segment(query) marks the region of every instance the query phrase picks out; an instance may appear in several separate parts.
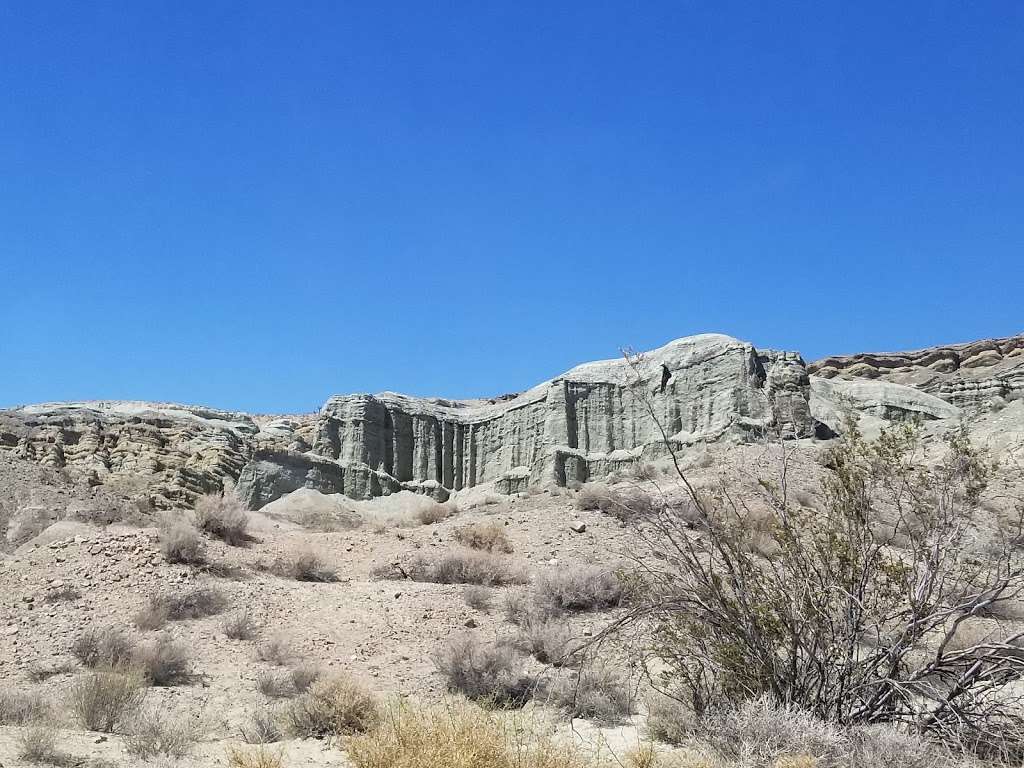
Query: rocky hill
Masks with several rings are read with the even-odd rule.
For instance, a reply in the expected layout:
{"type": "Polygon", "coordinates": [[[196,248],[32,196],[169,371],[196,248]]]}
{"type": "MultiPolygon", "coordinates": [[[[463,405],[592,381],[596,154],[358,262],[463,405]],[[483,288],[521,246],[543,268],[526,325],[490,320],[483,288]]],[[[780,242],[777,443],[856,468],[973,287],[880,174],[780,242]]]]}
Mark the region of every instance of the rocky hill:
{"type": "Polygon", "coordinates": [[[0,452],[62,472],[88,483],[144,492],[159,507],[189,506],[199,495],[234,487],[253,510],[301,487],[363,499],[410,489],[444,501],[451,492],[487,483],[508,494],[533,486],[559,485],[592,479],[665,454],[665,444],[658,423],[675,447],[754,441],[772,433],[788,438],[827,439],[843,429],[844,413],[854,412],[871,424],[914,418],[945,423],[971,422],[1024,396],[1024,336],[932,348],[915,352],[828,357],[807,366],[798,353],[763,350],[726,335],[708,334],[679,339],[635,358],[586,363],[514,397],[467,401],[420,398],[393,393],[343,395],[330,398],[317,414],[281,417],[251,415],[199,407],[141,402],[75,402],[32,405],[0,411],[0,452]]]}

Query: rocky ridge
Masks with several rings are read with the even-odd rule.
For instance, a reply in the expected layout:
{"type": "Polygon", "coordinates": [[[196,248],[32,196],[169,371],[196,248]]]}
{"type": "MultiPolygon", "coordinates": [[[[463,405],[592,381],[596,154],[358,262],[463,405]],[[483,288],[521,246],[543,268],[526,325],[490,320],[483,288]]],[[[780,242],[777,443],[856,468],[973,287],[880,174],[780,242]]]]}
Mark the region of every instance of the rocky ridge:
{"type": "Polygon", "coordinates": [[[584,482],[666,453],[661,427],[675,447],[754,441],[771,432],[790,438],[828,438],[842,430],[846,412],[884,423],[912,418],[945,423],[1024,394],[1024,336],[903,353],[830,357],[807,366],[798,353],[756,349],[753,345],[724,335],[706,334],[683,338],[636,357],[586,363],[518,395],[485,400],[450,400],[412,397],[391,392],[334,396],[315,415],[257,416],[199,407],[139,402],[77,402],[34,405],[0,411],[0,453],[51,468],[92,484],[145,493],[157,507],[188,506],[201,494],[234,488],[253,510],[302,487],[364,499],[408,489],[444,500],[450,493],[487,483],[508,494],[530,487],[584,482]]]}

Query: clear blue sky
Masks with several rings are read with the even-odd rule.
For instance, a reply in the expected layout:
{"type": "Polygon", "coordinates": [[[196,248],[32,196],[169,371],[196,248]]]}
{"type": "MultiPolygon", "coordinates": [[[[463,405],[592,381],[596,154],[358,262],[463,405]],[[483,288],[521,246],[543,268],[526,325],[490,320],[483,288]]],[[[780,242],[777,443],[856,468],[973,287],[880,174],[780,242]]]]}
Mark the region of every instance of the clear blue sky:
{"type": "Polygon", "coordinates": [[[463,2],[9,2],[0,12],[0,405],[71,398],[155,398],[266,412],[315,410],[332,392],[391,390],[468,397],[522,389],[584,360],[614,356],[621,345],[649,348],[679,336],[714,330],[815,358],[831,353],[914,347],[1024,331],[1024,5],[1016,2],[463,2]]]}

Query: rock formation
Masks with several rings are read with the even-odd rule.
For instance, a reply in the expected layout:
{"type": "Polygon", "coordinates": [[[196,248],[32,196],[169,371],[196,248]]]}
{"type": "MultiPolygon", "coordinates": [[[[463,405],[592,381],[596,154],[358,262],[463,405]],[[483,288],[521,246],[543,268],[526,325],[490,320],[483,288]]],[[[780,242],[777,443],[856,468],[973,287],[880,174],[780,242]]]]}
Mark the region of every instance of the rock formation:
{"type": "Polygon", "coordinates": [[[993,398],[1005,399],[1024,396],[1024,334],[1011,337],[985,340],[900,353],[871,353],[827,357],[808,366],[809,372],[817,377],[829,379],[875,379],[910,386],[961,407],[975,409],[986,406],[993,398]]]}
{"type": "Polygon", "coordinates": [[[487,482],[505,494],[519,492],[534,484],[582,482],[666,453],[665,439],[676,446],[757,439],[770,432],[786,438],[829,437],[843,429],[843,413],[852,411],[883,424],[911,418],[954,422],[988,402],[1024,396],[1024,336],[903,353],[831,357],[807,366],[797,353],[761,349],[727,336],[707,334],[677,340],[635,358],[586,363],[520,394],[487,400],[448,400],[410,397],[390,392],[331,397],[317,414],[294,416],[254,416],[206,408],[139,402],[85,402],[36,405],[0,411],[0,451],[63,471],[96,484],[142,489],[158,507],[190,505],[199,494],[234,488],[254,510],[300,487],[362,499],[409,489],[443,500],[451,493],[487,482]]]}

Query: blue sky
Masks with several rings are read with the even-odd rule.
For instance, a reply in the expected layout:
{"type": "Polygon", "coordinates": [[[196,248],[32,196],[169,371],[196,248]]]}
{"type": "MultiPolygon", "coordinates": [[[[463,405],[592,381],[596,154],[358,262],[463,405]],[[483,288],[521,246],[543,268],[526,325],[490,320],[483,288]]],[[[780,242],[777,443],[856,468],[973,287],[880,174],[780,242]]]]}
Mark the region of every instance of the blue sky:
{"type": "Polygon", "coordinates": [[[477,2],[4,3],[0,13],[0,405],[74,397],[172,400],[264,412],[312,411],[331,393],[391,389],[424,395],[475,396],[522,389],[584,360],[612,357],[623,344],[647,349],[679,336],[714,330],[815,358],[831,353],[904,348],[1024,332],[1024,5],[1008,2],[605,3],[477,2]]]}

